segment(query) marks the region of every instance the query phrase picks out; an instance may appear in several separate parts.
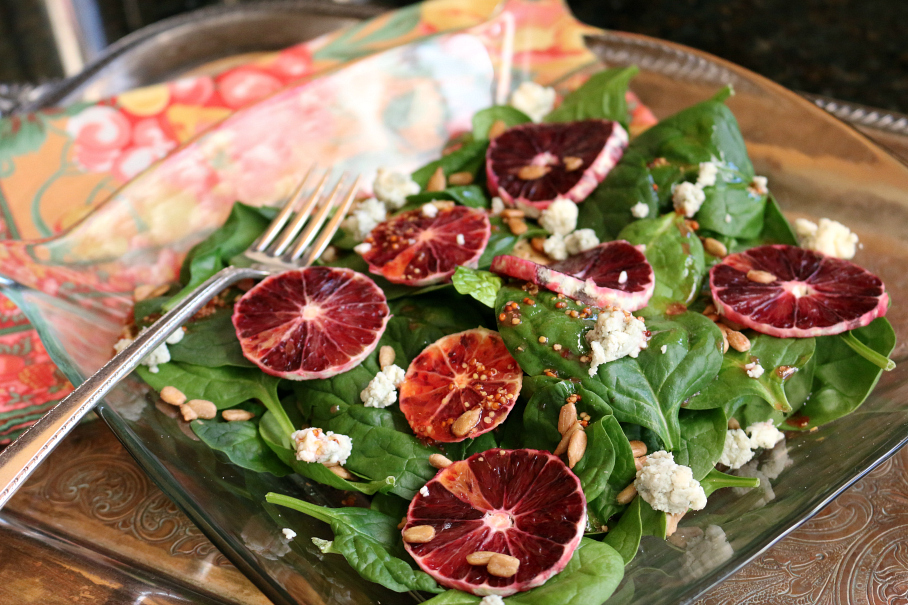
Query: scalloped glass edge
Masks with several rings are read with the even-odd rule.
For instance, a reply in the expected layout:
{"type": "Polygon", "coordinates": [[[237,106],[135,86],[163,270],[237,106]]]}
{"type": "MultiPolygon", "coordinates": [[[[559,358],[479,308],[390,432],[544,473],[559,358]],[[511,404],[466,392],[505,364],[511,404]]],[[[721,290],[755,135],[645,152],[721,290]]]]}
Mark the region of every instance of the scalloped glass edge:
{"type": "MultiPolygon", "coordinates": [[[[897,304],[908,287],[895,273],[908,259],[904,235],[895,232],[908,211],[908,170],[864,136],[790,92],[730,64],[689,49],[640,36],[608,32],[591,40],[592,49],[610,65],[635,63],[643,69],[632,87],[659,116],[708,96],[718,86],[731,81],[739,93],[729,103],[741,122],[758,173],[770,174],[770,184],[785,209],[794,206],[805,215],[836,217],[857,229],[868,247],[857,260],[883,276],[897,304]]],[[[395,595],[365,584],[352,570],[322,567],[321,557],[313,553],[305,531],[290,546],[271,536],[287,525],[325,537],[325,530],[287,512],[263,505],[241,526],[227,527],[233,511],[218,510],[227,500],[255,502],[255,495],[272,490],[329,502],[334,495],[321,493],[297,479],[281,480],[246,472],[218,459],[211,451],[184,437],[179,425],[156,407],[139,380],[129,379],[97,411],[143,468],[228,558],[276,603],[298,603],[297,597],[320,588],[355,587],[362,602],[395,595]],[[208,470],[207,476],[187,473],[177,463],[188,459],[208,470]],[[325,571],[337,574],[324,584],[325,571]],[[299,576],[306,587],[292,579],[299,576]]],[[[650,603],[690,602],[755,558],[805,522],[829,502],[908,442],[908,416],[901,408],[908,399],[904,313],[891,317],[899,336],[898,369],[885,375],[865,405],[852,415],[822,427],[818,432],[797,434],[787,445],[793,464],[774,481],[775,500],[755,510],[739,510],[749,499],[718,491],[705,511],[685,517],[681,526],[719,524],[725,527],[736,555],[697,580],[679,583],[680,556],[675,546],[647,537],[638,556],[627,570],[630,582],[649,575],[630,589],[650,603]],[[743,523],[759,527],[750,539],[734,527],[743,523]]],[[[120,326],[104,325],[103,315],[39,292],[8,283],[5,291],[35,325],[52,358],[75,384],[86,376],[73,354],[94,339],[109,339],[120,326]]],[[[628,579],[615,596],[628,594],[628,579]]]]}

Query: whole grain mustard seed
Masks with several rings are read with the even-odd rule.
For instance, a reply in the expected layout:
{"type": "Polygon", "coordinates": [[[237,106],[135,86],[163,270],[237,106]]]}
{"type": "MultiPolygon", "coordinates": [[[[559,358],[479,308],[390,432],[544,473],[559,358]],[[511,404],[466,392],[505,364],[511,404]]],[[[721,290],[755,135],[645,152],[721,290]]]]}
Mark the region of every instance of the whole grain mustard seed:
{"type": "Polygon", "coordinates": [[[545,344],[548,340],[547,337],[543,336],[539,336],[538,338],[538,342],[541,344],[545,344]]]}

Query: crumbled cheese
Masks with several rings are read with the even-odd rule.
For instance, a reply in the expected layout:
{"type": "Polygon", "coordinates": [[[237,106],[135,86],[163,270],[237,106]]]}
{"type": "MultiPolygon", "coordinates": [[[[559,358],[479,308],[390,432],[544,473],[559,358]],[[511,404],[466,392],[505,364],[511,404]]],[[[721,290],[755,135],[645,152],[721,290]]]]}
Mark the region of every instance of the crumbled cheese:
{"type": "Polygon", "coordinates": [[[505,207],[503,200],[500,197],[496,196],[491,199],[491,216],[499,216],[504,211],[505,207]]]}
{"type": "Polygon", "coordinates": [[[556,97],[556,91],[552,88],[543,86],[531,81],[527,81],[520,84],[516,90],[510,95],[510,105],[527,115],[535,122],[539,122],[553,109],[556,97]]]}
{"type": "Polygon", "coordinates": [[[619,273],[618,283],[620,284],[624,284],[628,281],[628,276],[626,271],[622,270],[620,274],[619,273]]]}
{"type": "Polygon", "coordinates": [[[424,485],[420,488],[419,492],[422,496],[427,497],[429,496],[429,491],[428,487],[424,485]]]}
{"type": "Polygon", "coordinates": [[[543,244],[543,250],[551,259],[558,261],[564,260],[569,256],[567,251],[565,239],[563,236],[555,234],[547,238],[543,244]]]}
{"type": "Polygon", "coordinates": [[[395,364],[391,364],[386,366],[372,379],[361,393],[361,399],[366,407],[385,408],[394,404],[397,400],[397,388],[405,378],[405,370],[395,364]]]}
{"type": "Polygon", "coordinates": [[[401,208],[406,202],[406,197],[420,192],[420,186],[407,175],[382,168],[378,168],[373,187],[373,192],[376,198],[386,204],[389,209],[395,210],[401,208]]]}
{"type": "Polygon", "coordinates": [[[498,595],[485,595],[479,603],[479,605],[505,605],[504,601],[502,597],[498,595]]]}
{"type": "Polygon", "coordinates": [[[182,341],[185,334],[184,330],[181,328],[174,332],[165,339],[165,343],[173,345],[178,343],[182,341]]]}
{"type": "Polygon", "coordinates": [[[785,438],[783,433],[777,429],[771,421],[767,421],[752,424],[746,428],[746,432],[750,437],[750,447],[754,449],[762,448],[769,449],[773,448],[780,441],[785,438]]]}
{"type": "Polygon", "coordinates": [[[727,430],[725,441],[724,448],[719,460],[720,463],[725,465],[732,469],[738,469],[751,460],[754,454],[751,448],[751,442],[746,433],[742,429],[727,430]]]}
{"type": "Polygon", "coordinates": [[[372,243],[365,242],[354,246],[353,251],[361,255],[364,255],[371,251],[372,247],[372,243]]]}
{"type": "Polygon", "coordinates": [[[748,192],[752,193],[756,195],[768,195],[768,181],[767,177],[761,176],[754,176],[752,181],[748,187],[748,192]]]}
{"type": "Polygon", "coordinates": [[[313,463],[345,464],[352,450],[352,439],[344,434],[336,434],[331,431],[326,432],[318,428],[307,428],[295,432],[290,436],[296,447],[296,458],[301,461],[313,463]]]}
{"type": "Polygon", "coordinates": [[[385,221],[387,217],[387,211],[384,205],[378,200],[374,198],[369,198],[358,203],[344,221],[343,226],[344,230],[352,236],[357,241],[361,241],[368,236],[373,229],[379,224],[385,221]]]}
{"type": "Polygon", "coordinates": [[[283,528],[282,531],[283,534],[288,541],[292,541],[297,535],[297,533],[291,529],[289,528],[283,528]]]}
{"type": "Polygon", "coordinates": [[[755,379],[759,378],[763,375],[764,369],[756,362],[749,362],[751,363],[745,364],[744,368],[748,376],[755,379]]]}
{"type": "Polygon", "coordinates": [[[729,543],[723,530],[718,525],[709,525],[701,536],[692,537],[687,543],[681,570],[682,576],[691,580],[702,578],[710,572],[733,557],[734,551],[729,543]]]}
{"type": "Polygon", "coordinates": [[[801,246],[810,249],[817,251],[828,256],[845,259],[850,259],[854,257],[858,243],[858,236],[847,227],[839,222],[825,218],[821,218],[818,225],[806,219],[796,219],[794,227],[801,246]]]}
{"type": "Polygon", "coordinates": [[[667,345],[662,345],[660,348],[662,354],[665,354],[667,351],[667,345]]]}
{"type": "Polygon", "coordinates": [[[686,513],[689,509],[700,510],[706,506],[706,495],[700,483],[694,479],[691,468],[675,463],[671,452],[658,451],[646,457],[641,469],[637,471],[634,484],[639,495],[656,510],[674,514],[686,513]]]}
{"type": "Polygon", "coordinates": [[[724,219],[727,224],[732,222],[732,218],[730,214],[726,214],[724,218],[724,219]]]}
{"type": "Polygon", "coordinates": [[[465,244],[465,238],[463,234],[457,234],[456,239],[456,243],[461,246],[465,244]]]}
{"type": "Polygon", "coordinates": [[[578,207],[576,203],[567,199],[557,199],[548,206],[541,214],[539,218],[539,222],[540,226],[550,233],[563,236],[568,235],[576,229],[578,216],[578,207]]]}
{"type": "Polygon", "coordinates": [[[693,217],[700,208],[705,199],[705,194],[702,188],[693,183],[687,182],[683,182],[673,186],[672,193],[672,198],[675,210],[689,218],[693,217]]]}
{"type": "Polygon", "coordinates": [[[700,187],[711,186],[715,186],[718,173],[719,165],[715,162],[711,161],[709,162],[703,162],[699,164],[699,171],[696,184],[700,187]]]}
{"type": "MultiPolygon", "coordinates": [[[[167,344],[178,344],[183,338],[184,334],[184,330],[180,328],[167,337],[165,341],[140,361],[140,364],[148,367],[150,372],[155,374],[159,372],[159,365],[167,363],[171,361],[171,356],[167,344]]],[[[135,339],[126,338],[122,338],[115,343],[113,347],[116,353],[120,353],[133,343],[135,339]]],[[[146,332],[148,328],[143,328],[140,334],[146,332]]]]}
{"type": "Polygon", "coordinates": [[[637,202],[631,209],[631,213],[634,217],[639,219],[646,218],[649,214],[649,207],[646,203],[642,202],[637,202]]]}
{"type": "Polygon", "coordinates": [[[425,204],[421,208],[421,213],[423,217],[430,218],[435,218],[438,213],[438,207],[434,204],[430,202],[425,204]]]}
{"type": "Polygon", "coordinates": [[[595,328],[587,333],[585,337],[590,345],[592,354],[589,376],[595,376],[599,365],[628,356],[636,358],[641,350],[647,348],[647,330],[643,319],[635,317],[622,309],[614,307],[606,307],[599,312],[595,328]]]}
{"type": "Polygon", "coordinates": [[[566,250],[569,255],[574,255],[591,249],[599,245],[599,240],[594,230],[588,229],[579,229],[567,235],[564,239],[566,250]]]}

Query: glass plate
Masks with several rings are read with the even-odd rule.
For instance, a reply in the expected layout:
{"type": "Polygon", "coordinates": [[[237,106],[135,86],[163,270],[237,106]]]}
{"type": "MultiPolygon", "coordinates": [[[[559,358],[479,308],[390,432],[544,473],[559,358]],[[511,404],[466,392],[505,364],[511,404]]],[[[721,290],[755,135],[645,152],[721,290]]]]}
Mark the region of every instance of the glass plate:
{"type": "MultiPolygon", "coordinates": [[[[3,289],[31,319],[56,364],[77,384],[107,360],[129,308],[134,284],[172,280],[182,253],[222,221],[234,198],[261,204],[282,198],[300,166],[313,160],[369,174],[378,166],[412,167],[435,155],[448,134],[466,126],[471,114],[528,77],[567,88],[594,57],[576,41],[591,30],[574,22],[558,2],[510,2],[490,21],[472,30],[429,37],[368,57],[314,81],[301,83],[238,113],[138,177],[89,217],[62,235],[43,242],[0,242],[0,272],[8,277],[3,289]]],[[[660,118],[712,95],[717,88],[731,82],[738,93],[728,102],[739,120],[758,173],[765,174],[788,216],[827,216],[845,222],[859,234],[864,246],[856,260],[883,278],[895,303],[889,315],[900,340],[894,358],[904,362],[908,329],[904,268],[908,262],[908,169],[857,132],[792,93],[734,65],[690,49],[635,35],[610,32],[589,37],[589,48],[609,65],[635,64],[643,68],[632,88],[660,118]]],[[[97,410],[148,474],[240,570],[277,604],[412,602],[420,595],[400,595],[364,581],[338,557],[321,555],[309,538],[331,538],[327,526],[263,502],[265,492],[274,491],[337,506],[341,495],[295,478],[251,473],[227,463],[199,441],[138,379],[129,378],[97,410]],[[299,536],[288,544],[281,536],[282,527],[293,527],[299,536]]],[[[705,510],[683,518],[682,527],[722,526],[734,553],[691,574],[682,548],[646,537],[613,602],[673,603],[690,601],[752,559],[805,520],[903,444],[908,434],[908,364],[887,374],[859,411],[812,433],[795,434],[767,455],[783,468],[771,488],[739,498],[729,490],[717,492],[705,510]]]]}

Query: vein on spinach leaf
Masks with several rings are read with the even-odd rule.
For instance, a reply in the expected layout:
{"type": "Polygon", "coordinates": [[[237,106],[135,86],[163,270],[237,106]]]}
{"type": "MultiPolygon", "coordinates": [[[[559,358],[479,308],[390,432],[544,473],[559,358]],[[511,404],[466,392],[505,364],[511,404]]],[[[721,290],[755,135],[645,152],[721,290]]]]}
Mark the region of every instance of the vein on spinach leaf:
{"type": "Polygon", "coordinates": [[[704,478],[700,480],[701,485],[706,493],[707,497],[718,489],[729,487],[750,488],[757,488],[760,484],[760,479],[757,478],[729,475],[713,468],[704,478]]]}

